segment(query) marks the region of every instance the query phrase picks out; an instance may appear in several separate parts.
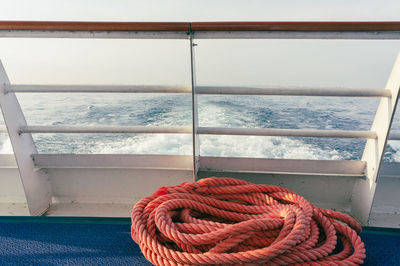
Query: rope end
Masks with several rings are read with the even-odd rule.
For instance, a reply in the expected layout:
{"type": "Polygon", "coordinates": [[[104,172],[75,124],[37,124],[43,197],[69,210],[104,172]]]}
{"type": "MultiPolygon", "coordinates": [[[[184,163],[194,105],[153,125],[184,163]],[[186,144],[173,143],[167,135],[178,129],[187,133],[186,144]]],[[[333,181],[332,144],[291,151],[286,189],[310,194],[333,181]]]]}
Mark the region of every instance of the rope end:
{"type": "Polygon", "coordinates": [[[157,190],[157,191],[153,193],[153,196],[160,196],[165,195],[169,193],[167,187],[163,187],[165,186],[161,187],[157,190]]]}

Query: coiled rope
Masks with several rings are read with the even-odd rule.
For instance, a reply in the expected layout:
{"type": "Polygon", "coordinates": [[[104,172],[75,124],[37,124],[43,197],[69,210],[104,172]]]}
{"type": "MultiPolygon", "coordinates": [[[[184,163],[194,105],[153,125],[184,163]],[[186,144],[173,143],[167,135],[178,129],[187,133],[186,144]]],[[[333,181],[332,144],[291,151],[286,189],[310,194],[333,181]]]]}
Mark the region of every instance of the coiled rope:
{"type": "Polygon", "coordinates": [[[145,257],[154,265],[258,265],[262,264],[275,265],[301,264],[308,265],[351,265],[362,264],[365,257],[365,247],[359,236],[361,225],[347,214],[316,207],[302,197],[287,189],[272,185],[255,184],[236,179],[211,177],[191,183],[185,182],[177,186],[161,187],[151,196],[144,198],[133,207],[131,234],[133,239],[140,247],[145,257]],[[342,244],[337,248],[338,238],[342,244]]]}

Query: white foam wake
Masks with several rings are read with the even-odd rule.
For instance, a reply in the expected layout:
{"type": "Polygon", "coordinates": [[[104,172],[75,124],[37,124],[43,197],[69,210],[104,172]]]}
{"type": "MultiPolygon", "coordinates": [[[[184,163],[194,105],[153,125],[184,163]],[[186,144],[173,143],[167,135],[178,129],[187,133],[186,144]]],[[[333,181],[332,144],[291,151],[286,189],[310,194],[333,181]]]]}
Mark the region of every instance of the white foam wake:
{"type": "Polygon", "coordinates": [[[389,141],[388,143],[388,147],[389,145],[394,151],[395,149],[395,153],[393,153],[391,157],[394,162],[400,162],[400,141],[389,141]]]}
{"type": "MultiPolygon", "coordinates": [[[[300,159],[321,159],[340,160],[346,155],[334,149],[326,150],[311,144],[306,144],[298,140],[288,138],[248,136],[200,136],[201,156],[243,157],[262,158],[277,158],[300,159]]],[[[93,153],[112,154],[116,154],[120,153],[127,154],[157,154],[192,155],[192,142],[191,135],[149,135],[147,136],[138,136],[128,139],[106,143],[97,143],[97,145],[92,151],[93,153]]]]}
{"type": "Polygon", "coordinates": [[[1,154],[13,154],[13,151],[10,139],[7,136],[7,140],[6,138],[5,141],[1,144],[0,153],[1,154]]]}

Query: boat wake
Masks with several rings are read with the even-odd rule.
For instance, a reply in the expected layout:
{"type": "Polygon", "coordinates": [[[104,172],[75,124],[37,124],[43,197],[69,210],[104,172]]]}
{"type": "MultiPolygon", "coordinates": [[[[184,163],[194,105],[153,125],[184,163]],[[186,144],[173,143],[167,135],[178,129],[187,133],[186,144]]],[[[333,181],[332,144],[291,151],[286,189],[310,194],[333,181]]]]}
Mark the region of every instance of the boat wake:
{"type": "MultiPolygon", "coordinates": [[[[294,129],[304,128],[315,129],[368,130],[372,122],[378,99],[368,99],[304,97],[217,96],[208,96],[200,95],[199,100],[199,126],[209,127],[289,128],[294,129]]],[[[178,94],[162,95],[137,94],[133,95],[118,95],[100,94],[95,97],[90,94],[60,94],[56,95],[36,94],[34,99],[27,94],[18,96],[29,125],[95,125],[176,126],[191,125],[191,96],[178,94]]],[[[200,151],[203,156],[304,159],[343,160],[360,160],[365,140],[349,139],[297,138],[248,136],[225,136],[203,135],[200,138],[200,151]]],[[[87,153],[110,154],[155,154],[192,155],[192,139],[191,135],[177,134],[170,135],[132,134],[33,134],[39,153],[87,153]]],[[[400,141],[390,141],[385,156],[385,161],[400,161],[400,141]]],[[[12,147],[6,134],[0,134],[0,154],[12,154],[12,147]]],[[[400,123],[395,118],[394,129],[400,128],[400,123]]]]}

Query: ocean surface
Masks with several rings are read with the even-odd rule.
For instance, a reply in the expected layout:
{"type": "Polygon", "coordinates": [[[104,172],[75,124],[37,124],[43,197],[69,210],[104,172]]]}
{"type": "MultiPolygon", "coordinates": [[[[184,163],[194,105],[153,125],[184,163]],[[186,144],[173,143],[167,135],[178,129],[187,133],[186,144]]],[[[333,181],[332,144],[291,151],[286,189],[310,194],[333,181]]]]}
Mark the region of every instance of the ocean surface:
{"type": "MultiPolygon", "coordinates": [[[[372,98],[303,97],[285,96],[228,96],[200,95],[199,100],[199,125],[210,127],[285,128],[283,129],[369,130],[378,104],[378,99],[372,98]]],[[[25,114],[28,125],[87,125],[160,126],[171,125],[180,126],[191,125],[191,95],[177,94],[85,94],[21,94],[18,98],[25,114]]],[[[201,135],[200,140],[201,156],[220,156],[274,158],[356,160],[361,158],[365,140],[353,139],[265,137],[253,136],[214,136],[201,135]]],[[[173,154],[190,155],[192,151],[191,135],[179,134],[170,135],[164,134],[33,134],[39,153],[120,154],[173,154]]],[[[385,161],[400,161],[400,141],[389,141],[385,155],[385,161]]],[[[12,153],[12,147],[6,134],[0,134],[0,153],[12,153]]],[[[396,115],[392,130],[400,130],[400,115],[396,115]]]]}

